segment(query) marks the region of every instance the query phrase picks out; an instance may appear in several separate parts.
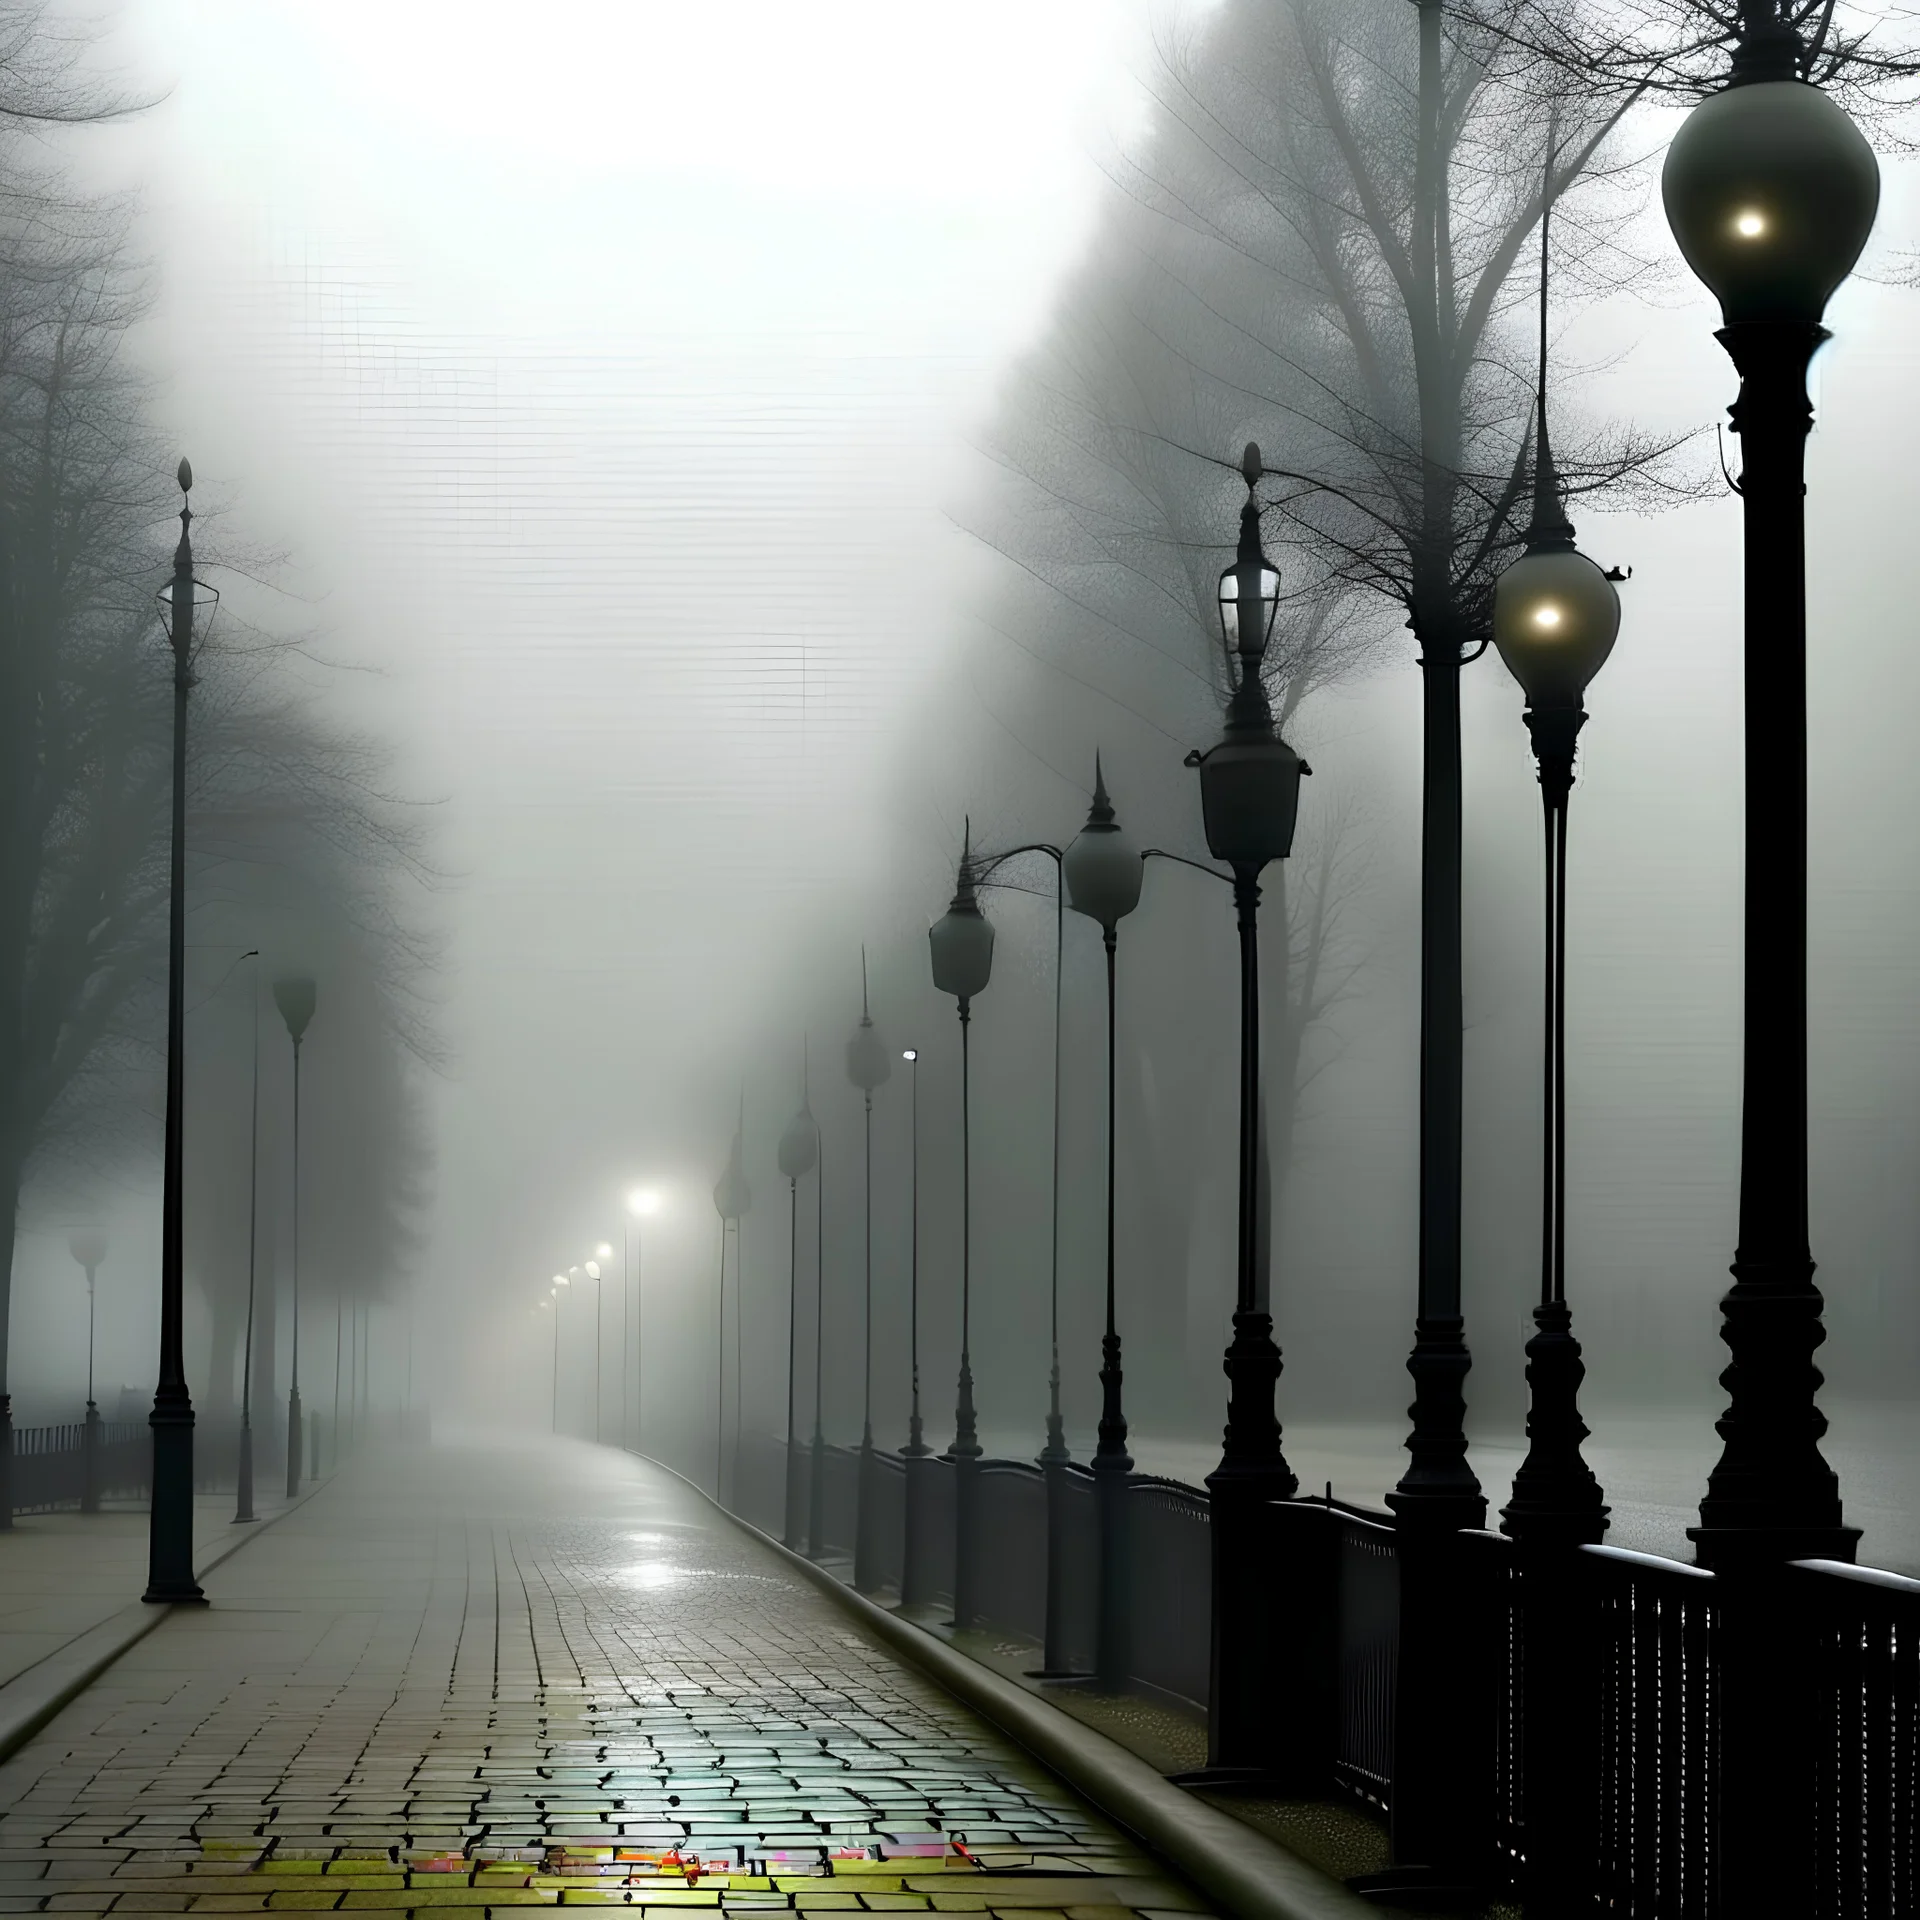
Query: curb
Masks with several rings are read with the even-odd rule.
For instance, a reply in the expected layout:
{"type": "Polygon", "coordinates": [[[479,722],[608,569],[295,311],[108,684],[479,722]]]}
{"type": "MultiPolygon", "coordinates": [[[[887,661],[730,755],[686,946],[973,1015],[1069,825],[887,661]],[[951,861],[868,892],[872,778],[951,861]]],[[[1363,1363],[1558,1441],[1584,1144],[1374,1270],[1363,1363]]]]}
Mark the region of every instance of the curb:
{"type": "MultiPolygon", "coordinates": [[[[135,1601],[48,1654],[0,1686],[0,1763],[10,1758],[62,1710],[175,1610],[173,1605],[135,1601]]],[[[299,1509],[332,1482],[316,1483],[276,1513],[257,1520],[194,1567],[196,1580],[211,1572],[276,1523],[299,1509]]]]}
{"type": "Polygon", "coordinates": [[[648,1456],[634,1455],[685,1484],[733,1526],[772,1552],[893,1648],[1060,1776],[1094,1806],[1171,1864],[1226,1912],[1245,1920],[1379,1920],[1377,1908],[1245,1823],[1180,1788],[1123,1746],[958,1652],[838,1580],[835,1576],[723,1507],[693,1481],[648,1456]]]}

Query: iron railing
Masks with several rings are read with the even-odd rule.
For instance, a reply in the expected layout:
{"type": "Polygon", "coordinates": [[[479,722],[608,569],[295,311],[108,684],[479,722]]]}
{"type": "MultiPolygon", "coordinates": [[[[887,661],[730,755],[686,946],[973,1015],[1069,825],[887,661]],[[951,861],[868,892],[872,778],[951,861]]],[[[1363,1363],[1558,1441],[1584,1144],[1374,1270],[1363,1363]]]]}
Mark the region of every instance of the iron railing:
{"type": "MultiPolygon", "coordinates": [[[[1721,1901],[1722,1864],[1743,1849],[1766,1849],[1813,1920],[1903,1920],[1920,1912],[1920,1581],[1828,1562],[1799,1562],[1763,1580],[1603,1546],[1532,1548],[1488,1531],[1453,1535],[1452,1575],[1477,1629],[1453,1649],[1493,1711],[1463,1730],[1458,1759],[1470,1871],[1491,1892],[1518,1887],[1532,1912],[1609,1914],[1640,1920],[1737,1920],[1721,1901]],[[1799,1787],[1761,1818],[1723,1793],[1722,1723],[1727,1702],[1758,1686],[1782,1701],[1781,1728],[1814,1728],[1811,1755],[1779,1736],[1782,1763],[1799,1787]]],[[[1401,1672],[1402,1539],[1393,1515],[1326,1499],[1273,1504],[1274,1634],[1288,1649],[1286,1701],[1273,1733],[1275,1769],[1393,1817],[1401,1672]]],[[[1209,1501],[1205,1490],[1137,1474],[1127,1487],[1125,1597],[1131,1612],[1131,1683],[1204,1708],[1209,1677],[1209,1501]]],[[[993,1459],[980,1464],[982,1567],[977,1571],[979,1626],[1038,1647],[1047,1628],[1047,1477],[1035,1463],[993,1459]]],[[[953,1466],[936,1454],[914,1462],[883,1450],[874,1458],[871,1556],[880,1588],[900,1590],[909,1499],[920,1501],[923,1600],[951,1599],[954,1549],[953,1466]]],[[[1091,1665],[1097,1604],[1098,1514],[1091,1474],[1076,1464],[1056,1480],[1056,1624],[1072,1667],[1091,1665]]],[[[850,1555],[858,1522],[858,1453],[831,1449],[827,1513],[830,1551],[850,1555]]],[[[777,1496],[751,1515],[777,1532],[782,1465],[777,1443],[740,1478],[777,1496]]]]}

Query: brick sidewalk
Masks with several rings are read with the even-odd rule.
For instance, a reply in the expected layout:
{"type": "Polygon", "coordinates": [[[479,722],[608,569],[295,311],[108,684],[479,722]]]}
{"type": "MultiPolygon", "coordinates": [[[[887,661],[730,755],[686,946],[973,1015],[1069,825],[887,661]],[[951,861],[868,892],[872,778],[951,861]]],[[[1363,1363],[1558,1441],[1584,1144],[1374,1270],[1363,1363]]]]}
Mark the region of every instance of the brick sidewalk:
{"type": "Polygon", "coordinates": [[[1016,1913],[1024,1920],[1109,1920],[1200,1912],[1203,1903],[1004,1739],[855,1628],[845,1615],[668,1477],[610,1452],[563,1442],[415,1450],[367,1458],[209,1578],[211,1610],[177,1612],[0,1770],[0,1911],[232,1912],[604,1904],[683,1908],[927,1908],[1016,1913]]]}

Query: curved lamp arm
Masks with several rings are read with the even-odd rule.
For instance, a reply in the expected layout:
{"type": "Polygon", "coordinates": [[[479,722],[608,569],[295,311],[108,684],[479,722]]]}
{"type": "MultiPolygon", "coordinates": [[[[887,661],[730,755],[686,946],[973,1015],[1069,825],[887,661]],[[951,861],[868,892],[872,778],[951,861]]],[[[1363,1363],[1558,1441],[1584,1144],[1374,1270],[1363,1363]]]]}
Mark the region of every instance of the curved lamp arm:
{"type": "Polygon", "coordinates": [[[1155,858],[1161,858],[1181,864],[1231,886],[1235,884],[1233,876],[1209,865],[1157,848],[1143,849],[1141,856],[1143,862],[1155,858]]]}

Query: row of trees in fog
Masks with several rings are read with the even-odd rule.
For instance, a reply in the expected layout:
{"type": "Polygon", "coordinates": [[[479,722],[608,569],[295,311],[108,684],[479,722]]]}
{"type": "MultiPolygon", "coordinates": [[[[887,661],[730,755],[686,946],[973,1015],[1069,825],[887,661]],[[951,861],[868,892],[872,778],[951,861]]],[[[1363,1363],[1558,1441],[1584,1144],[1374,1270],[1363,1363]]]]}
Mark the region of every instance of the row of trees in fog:
{"type": "MultiPolygon", "coordinates": [[[[141,105],[92,77],[94,46],[35,0],[0,6],[0,1236],[0,1289],[9,1284],[18,1232],[83,1224],[157,1189],[163,1042],[170,662],[157,603],[177,529],[176,461],[140,351],[151,294],[134,201],[83,187],[64,150],[86,127],[141,105]]],[[[187,1271],[209,1309],[214,1350],[189,1361],[194,1387],[219,1411],[234,1401],[248,1274],[249,1087],[259,979],[269,1123],[284,1109],[285,1047],[266,987],[278,973],[309,973],[320,983],[303,1151],[303,1255],[309,1302],[379,1297],[403,1266],[427,1160],[409,1067],[431,1050],[420,992],[429,957],[404,894],[425,872],[417,825],[386,789],[382,752],[328,715],[328,674],[259,585],[271,570],[220,512],[196,525],[198,571],[224,598],[201,626],[190,712],[187,1271]]],[[[285,1126],[271,1125],[261,1191],[262,1395],[273,1382],[274,1252],[284,1239],[285,1126]]],[[[44,1416],[51,1396],[77,1401],[74,1356],[16,1353],[13,1379],[44,1416]]],[[[106,1272],[145,1313],[158,1284],[157,1218],[150,1247],[120,1239],[106,1272]]],[[[0,1291],[0,1339],[12,1303],[0,1291]]]]}

